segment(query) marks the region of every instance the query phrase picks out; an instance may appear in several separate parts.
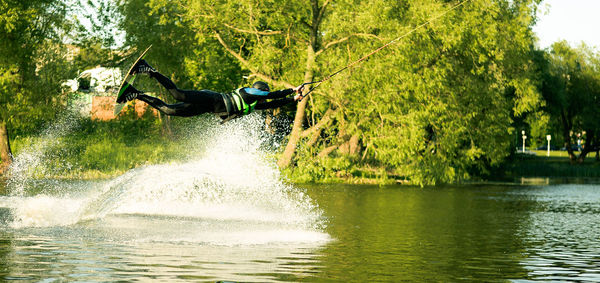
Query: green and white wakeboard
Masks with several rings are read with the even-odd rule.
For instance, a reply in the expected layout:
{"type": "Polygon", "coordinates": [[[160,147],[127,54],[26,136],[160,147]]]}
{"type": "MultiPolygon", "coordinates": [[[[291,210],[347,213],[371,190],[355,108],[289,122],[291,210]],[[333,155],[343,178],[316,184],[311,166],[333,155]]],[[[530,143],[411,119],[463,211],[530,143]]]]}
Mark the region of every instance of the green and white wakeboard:
{"type": "MultiPolygon", "coordinates": [[[[121,83],[118,91],[117,100],[118,101],[121,97],[123,95],[126,83],[133,84],[137,75],[138,74],[131,74],[131,72],[133,68],[140,60],[144,58],[146,54],[152,46],[151,44],[149,47],[145,49],[142,53],[134,62],[131,67],[127,72],[121,83]]],[[[116,103],[114,107],[114,115],[117,116],[121,111],[123,109],[127,102],[123,102],[125,103],[116,103]]]]}

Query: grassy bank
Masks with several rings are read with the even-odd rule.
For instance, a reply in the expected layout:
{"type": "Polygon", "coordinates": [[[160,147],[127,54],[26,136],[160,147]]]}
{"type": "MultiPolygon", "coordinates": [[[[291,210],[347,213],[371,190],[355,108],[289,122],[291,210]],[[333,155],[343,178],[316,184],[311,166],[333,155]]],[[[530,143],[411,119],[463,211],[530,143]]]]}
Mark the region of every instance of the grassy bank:
{"type": "Polygon", "coordinates": [[[72,129],[66,130],[59,128],[40,134],[28,136],[16,136],[12,142],[13,153],[17,158],[27,155],[31,156],[27,162],[35,165],[33,174],[41,177],[60,178],[94,179],[105,178],[121,174],[131,169],[148,164],[164,163],[180,157],[184,145],[178,141],[177,132],[168,135],[164,134],[162,126],[153,119],[128,119],[109,121],[94,121],[87,119],[80,119],[72,129]]]}

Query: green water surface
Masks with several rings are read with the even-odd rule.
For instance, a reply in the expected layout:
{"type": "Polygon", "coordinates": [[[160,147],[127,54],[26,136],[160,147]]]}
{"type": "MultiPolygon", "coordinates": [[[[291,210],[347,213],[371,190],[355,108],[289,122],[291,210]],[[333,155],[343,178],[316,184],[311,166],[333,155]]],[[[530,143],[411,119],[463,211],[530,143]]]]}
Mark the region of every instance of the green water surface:
{"type": "MultiPolygon", "coordinates": [[[[9,228],[10,208],[0,208],[0,221],[5,227],[0,228],[0,281],[150,281],[212,282],[224,280],[251,282],[287,281],[374,282],[418,281],[423,282],[552,280],[557,281],[600,281],[600,185],[561,184],[537,186],[511,185],[480,185],[419,188],[397,186],[383,187],[338,185],[300,186],[322,212],[325,224],[321,231],[330,236],[329,241],[313,243],[298,242],[219,245],[182,239],[189,226],[210,230],[221,224],[199,219],[120,215],[63,226],[36,228],[9,228]],[[137,242],[130,239],[151,233],[173,236],[172,240],[162,240],[137,242]]],[[[228,227],[250,224],[242,222],[231,222],[228,227]]]]}

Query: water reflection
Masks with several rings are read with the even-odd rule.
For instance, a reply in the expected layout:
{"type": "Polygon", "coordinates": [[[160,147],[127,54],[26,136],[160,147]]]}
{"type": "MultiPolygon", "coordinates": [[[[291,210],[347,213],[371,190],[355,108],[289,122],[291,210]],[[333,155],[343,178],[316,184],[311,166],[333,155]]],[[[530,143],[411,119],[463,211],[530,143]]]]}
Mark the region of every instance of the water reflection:
{"type": "MultiPolygon", "coordinates": [[[[189,242],[177,240],[184,234],[188,234],[195,230],[190,223],[176,230],[170,230],[175,225],[163,225],[166,221],[136,216],[110,216],[105,220],[67,227],[21,229],[9,231],[0,231],[0,277],[5,280],[86,281],[149,280],[180,281],[185,282],[190,280],[211,281],[223,280],[246,281],[250,278],[255,281],[297,281],[313,275],[320,266],[314,251],[321,246],[322,242],[276,242],[247,245],[243,244],[223,245],[210,244],[203,242],[189,242]],[[130,224],[139,224],[122,230],[120,225],[126,223],[130,224]],[[162,230],[154,230],[157,226],[163,226],[162,230]],[[156,226],[148,224],[155,221],[156,226]]],[[[223,238],[237,231],[222,231],[223,238]]],[[[272,229],[271,233],[282,233],[272,229]]],[[[200,235],[197,233],[188,237],[200,235]]]]}
{"type": "Polygon", "coordinates": [[[340,279],[355,278],[359,281],[401,279],[431,281],[449,281],[488,278],[498,279],[523,277],[528,273],[519,263],[523,258],[524,243],[518,235],[523,222],[527,221],[528,215],[511,212],[510,206],[528,206],[532,203],[499,202],[494,198],[503,191],[487,187],[422,189],[414,188],[339,187],[313,187],[309,195],[316,200],[332,220],[328,232],[339,241],[329,244],[328,251],[323,259],[326,277],[340,279]]]}
{"type": "Polygon", "coordinates": [[[317,201],[331,219],[328,232],[340,241],[330,243],[323,257],[324,277],[342,280],[355,277],[358,281],[379,280],[385,281],[394,279],[423,281],[492,280],[542,279],[547,280],[600,280],[597,275],[600,268],[600,242],[597,231],[600,218],[600,187],[593,185],[564,185],[535,187],[482,185],[423,189],[402,187],[390,188],[339,186],[312,186],[309,195],[317,201]]]}

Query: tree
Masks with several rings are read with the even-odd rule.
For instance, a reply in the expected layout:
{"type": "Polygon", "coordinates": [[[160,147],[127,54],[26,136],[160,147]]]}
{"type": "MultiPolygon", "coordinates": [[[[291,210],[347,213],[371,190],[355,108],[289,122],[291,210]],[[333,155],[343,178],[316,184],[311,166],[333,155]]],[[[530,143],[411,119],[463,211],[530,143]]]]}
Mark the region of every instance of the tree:
{"type": "Polygon", "coordinates": [[[182,71],[185,64],[185,58],[191,56],[195,50],[194,41],[194,36],[191,29],[187,28],[187,20],[181,17],[181,13],[183,13],[178,5],[166,3],[161,4],[160,1],[124,0],[120,2],[119,10],[122,16],[119,26],[126,33],[124,49],[132,49],[136,51],[132,53],[132,58],[137,58],[139,52],[152,44],[151,52],[146,56],[152,64],[158,66],[160,71],[171,76],[176,83],[180,83],[183,87],[190,86],[190,82],[182,71]]]}
{"type": "MultiPolygon", "coordinates": [[[[536,1],[472,1],[411,34],[396,44],[387,53],[375,56],[338,86],[334,104],[341,106],[343,116],[338,119],[337,144],[344,145],[344,139],[360,134],[364,148],[362,159],[374,164],[381,164],[390,171],[395,170],[415,183],[430,184],[467,179],[472,174],[482,174],[490,166],[501,163],[509,153],[512,117],[535,109],[539,102],[539,94],[536,89],[534,70],[530,69],[533,44],[532,28],[536,1]]],[[[381,28],[378,35],[387,38],[386,42],[401,35],[435,15],[439,15],[455,4],[445,4],[440,1],[407,1],[400,5],[380,5],[384,7],[393,7],[393,13],[369,10],[380,7],[372,2],[362,9],[379,18],[388,16],[386,24],[376,23],[380,27],[391,27],[388,32],[381,28]],[[394,27],[394,22],[401,27],[394,27]]],[[[328,141],[329,148],[337,143],[335,139],[328,141]]]]}
{"type": "Polygon", "coordinates": [[[0,112],[0,157],[2,161],[1,171],[11,164],[10,132],[26,131],[56,112],[55,106],[64,104],[60,97],[61,91],[60,83],[68,74],[64,56],[67,50],[60,44],[63,36],[70,26],[66,18],[68,6],[64,1],[39,0],[25,1],[4,0],[0,2],[0,51],[3,55],[0,59],[0,112]]]}
{"type": "Polygon", "coordinates": [[[556,121],[560,122],[559,126],[564,142],[564,146],[567,150],[571,161],[582,163],[588,153],[600,150],[600,115],[597,110],[600,103],[600,57],[595,51],[584,45],[578,48],[571,48],[566,41],[560,41],[553,44],[550,51],[544,54],[544,60],[541,60],[540,67],[542,75],[542,84],[541,89],[545,103],[544,111],[556,121]],[[578,156],[573,149],[574,139],[584,140],[584,146],[578,156]]]}
{"type": "Polygon", "coordinates": [[[75,19],[77,24],[74,29],[73,35],[69,37],[68,42],[78,47],[79,49],[73,61],[80,72],[90,68],[94,68],[98,66],[111,67],[115,67],[121,64],[124,56],[121,50],[124,33],[119,26],[122,15],[115,0],[88,0],[81,3],[76,3],[71,6],[71,13],[75,19]],[[85,21],[79,19],[85,19],[85,21]]]}

